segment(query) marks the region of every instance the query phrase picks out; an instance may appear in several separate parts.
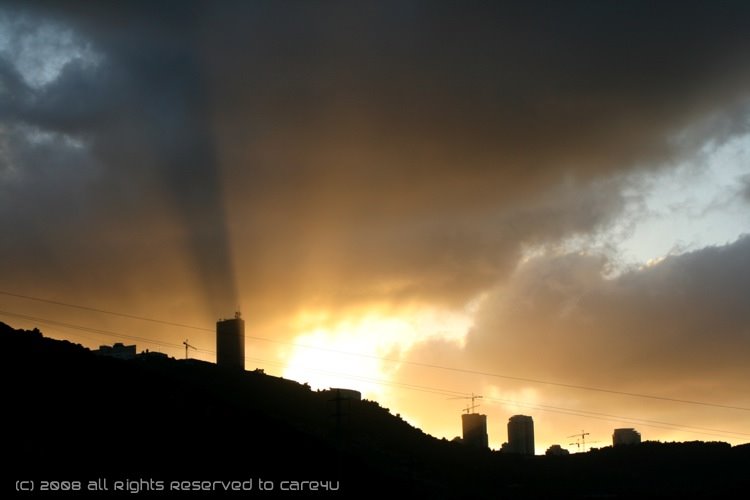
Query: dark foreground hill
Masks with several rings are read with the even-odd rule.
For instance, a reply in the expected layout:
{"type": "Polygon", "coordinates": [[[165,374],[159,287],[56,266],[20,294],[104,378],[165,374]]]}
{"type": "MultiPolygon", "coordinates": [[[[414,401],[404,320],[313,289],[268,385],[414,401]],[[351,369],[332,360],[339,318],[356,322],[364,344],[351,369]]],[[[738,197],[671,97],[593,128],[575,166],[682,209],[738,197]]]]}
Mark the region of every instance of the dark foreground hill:
{"type": "Polygon", "coordinates": [[[311,391],[307,386],[258,372],[231,372],[205,362],[150,358],[124,361],[97,355],[79,345],[45,338],[37,331],[19,331],[0,323],[4,361],[3,377],[4,463],[12,464],[4,475],[5,487],[21,497],[121,496],[126,497],[289,497],[305,495],[349,497],[412,496],[436,498],[549,498],[738,497],[750,491],[750,445],[732,448],[724,443],[646,443],[636,448],[612,449],[566,457],[519,457],[473,450],[425,434],[371,401],[338,401],[329,393],[311,391]]]}

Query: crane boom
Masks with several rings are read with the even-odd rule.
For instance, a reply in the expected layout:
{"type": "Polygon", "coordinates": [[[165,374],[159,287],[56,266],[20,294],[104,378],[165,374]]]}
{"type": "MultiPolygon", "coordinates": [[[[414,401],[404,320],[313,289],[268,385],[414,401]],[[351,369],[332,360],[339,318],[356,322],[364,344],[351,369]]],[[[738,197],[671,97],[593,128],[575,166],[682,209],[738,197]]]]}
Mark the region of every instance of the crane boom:
{"type": "Polygon", "coordinates": [[[583,446],[583,450],[585,453],[586,449],[586,436],[591,434],[589,432],[585,432],[583,429],[580,433],[568,436],[566,436],[570,438],[572,437],[576,437],[577,439],[575,443],[571,443],[568,445],[574,445],[574,444],[578,447],[583,446]]]}
{"type": "Polygon", "coordinates": [[[480,395],[476,395],[472,392],[471,396],[463,396],[448,398],[449,399],[471,399],[471,405],[463,409],[467,413],[473,413],[475,409],[480,405],[474,401],[477,399],[481,399],[484,397],[480,395]]]}
{"type": "Polygon", "coordinates": [[[188,339],[186,339],[183,343],[183,344],[185,347],[185,359],[188,359],[188,348],[193,348],[191,349],[197,350],[197,348],[193,346],[188,343],[188,339]]]}

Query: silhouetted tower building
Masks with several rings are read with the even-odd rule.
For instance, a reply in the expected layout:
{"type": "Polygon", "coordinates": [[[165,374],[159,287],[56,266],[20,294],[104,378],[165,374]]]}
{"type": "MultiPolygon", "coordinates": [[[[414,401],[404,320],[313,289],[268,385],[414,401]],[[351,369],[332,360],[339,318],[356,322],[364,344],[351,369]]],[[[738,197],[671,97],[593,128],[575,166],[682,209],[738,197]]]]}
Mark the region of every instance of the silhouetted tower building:
{"type": "Polygon", "coordinates": [[[615,429],[612,437],[613,439],[613,446],[623,445],[638,444],[641,442],[641,436],[639,432],[632,428],[618,428],[620,429],[615,429]]]}
{"type": "Polygon", "coordinates": [[[463,443],[468,446],[480,449],[488,449],[487,419],[486,415],[474,413],[468,414],[462,414],[463,443]]]}
{"type": "Polygon", "coordinates": [[[510,418],[508,422],[508,442],[505,450],[510,453],[526,455],[535,455],[534,434],[533,417],[522,415],[515,415],[510,418]]]}
{"type": "Polygon", "coordinates": [[[217,321],[216,328],[217,356],[217,365],[224,367],[244,370],[245,364],[244,320],[241,318],[241,314],[237,311],[234,318],[217,321]]]}

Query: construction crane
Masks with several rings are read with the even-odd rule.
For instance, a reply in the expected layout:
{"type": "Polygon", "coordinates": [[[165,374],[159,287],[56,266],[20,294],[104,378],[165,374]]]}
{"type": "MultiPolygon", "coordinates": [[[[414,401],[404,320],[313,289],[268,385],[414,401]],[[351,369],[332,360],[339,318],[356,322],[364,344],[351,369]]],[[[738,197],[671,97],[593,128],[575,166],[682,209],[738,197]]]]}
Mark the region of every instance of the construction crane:
{"type": "Polygon", "coordinates": [[[188,348],[190,348],[196,350],[198,349],[188,343],[188,339],[186,339],[183,343],[183,344],[185,347],[185,359],[188,359],[188,348]]]}
{"type": "Polygon", "coordinates": [[[474,413],[475,408],[481,405],[477,404],[474,400],[483,398],[483,396],[472,393],[471,396],[464,396],[448,398],[449,399],[471,399],[471,405],[463,409],[467,414],[474,413]]]}
{"type": "Polygon", "coordinates": [[[586,436],[591,434],[582,430],[581,433],[568,436],[569,438],[576,437],[576,442],[572,443],[569,443],[569,446],[576,445],[580,451],[580,447],[583,446],[583,451],[586,452],[586,436]]]}
{"type": "MultiPolygon", "coordinates": [[[[582,443],[580,439],[578,439],[574,442],[569,443],[569,447],[575,445],[580,452],[580,446],[584,446],[584,452],[586,451],[585,446],[585,442],[582,443]]],[[[588,441],[588,444],[590,445],[601,442],[597,440],[595,441],[588,441]]]]}

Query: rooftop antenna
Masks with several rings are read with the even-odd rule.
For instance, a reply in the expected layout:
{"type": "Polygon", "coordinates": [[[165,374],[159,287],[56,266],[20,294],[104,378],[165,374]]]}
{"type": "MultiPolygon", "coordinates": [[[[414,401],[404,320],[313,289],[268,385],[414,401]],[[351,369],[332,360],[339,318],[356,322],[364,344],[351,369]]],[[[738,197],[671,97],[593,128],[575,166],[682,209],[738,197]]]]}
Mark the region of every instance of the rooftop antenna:
{"type": "Polygon", "coordinates": [[[472,392],[471,396],[464,396],[448,398],[449,399],[470,399],[471,403],[468,407],[463,409],[467,414],[474,413],[475,408],[479,407],[480,405],[479,403],[475,403],[475,400],[483,398],[484,397],[480,395],[476,395],[472,392]]]}
{"type": "Polygon", "coordinates": [[[188,343],[188,339],[186,339],[183,343],[183,344],[185,347],[185,358],[187,361],[188,357],[188,348],[193,348],[191,349],[197,350],[197,348],[193,346],[188,343]]]}

